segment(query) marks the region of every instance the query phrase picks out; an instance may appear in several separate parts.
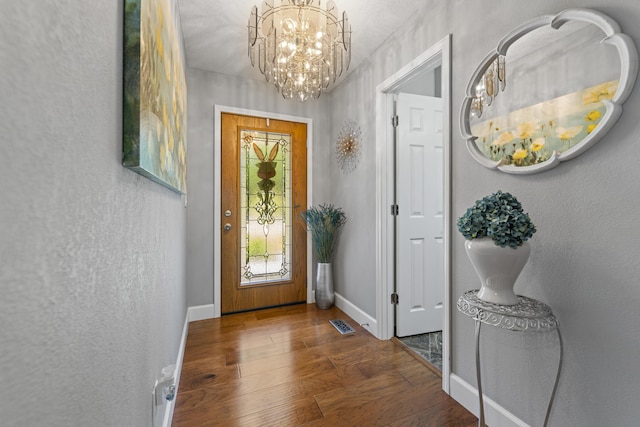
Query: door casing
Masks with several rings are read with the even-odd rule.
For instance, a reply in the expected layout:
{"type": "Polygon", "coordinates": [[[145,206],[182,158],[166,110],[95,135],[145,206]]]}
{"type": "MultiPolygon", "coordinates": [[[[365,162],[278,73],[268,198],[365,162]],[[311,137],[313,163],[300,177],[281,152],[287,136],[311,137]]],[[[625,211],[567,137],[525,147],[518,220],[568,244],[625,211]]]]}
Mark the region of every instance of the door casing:
{"type": "MultiPolygon", "coordinates": [[[[268,112],[218,105],[214,105],[214,112],[214,214],[213,218],[214,242],[214,281],[213,285],[214,295],[214,317],[221,317],[221,240],[219,230],[221,230],[221,218],[219,214],[221,210],[221,117],[223,113],[261,117],[292,122],[305,123],[307,127],[307,205],[311,206],[313,202],[312,188],[313,182],[312,164],[313,154],[313,123],[311,118],[277,114],[268,112]]],[[[315,303],[312,289],[313,279],[311,238],[307,235],[307,303],[315,303]]]]}
{"type": "Polygon", "coordinates": [[[404,83],[424,70],[441,66],[441,94],[443,101],[443,120],[444,166],[443,170],[444,192],[444,288],[442,387],[445,392],[449,393],[451,366],[451,254],[451,108],[451,34],[443,38],[377,86],[376,91],[376,262],[376,302],[377,338],[382,339],[391,339],[394,335],[394,306],[391,302],[390,296],[394,289],[395,273],[394,269],[395,243],[394,217],[390,213],[390,207],[394,202],[394,128],[391,121],[394,111],[394,92],[404,83]]]}

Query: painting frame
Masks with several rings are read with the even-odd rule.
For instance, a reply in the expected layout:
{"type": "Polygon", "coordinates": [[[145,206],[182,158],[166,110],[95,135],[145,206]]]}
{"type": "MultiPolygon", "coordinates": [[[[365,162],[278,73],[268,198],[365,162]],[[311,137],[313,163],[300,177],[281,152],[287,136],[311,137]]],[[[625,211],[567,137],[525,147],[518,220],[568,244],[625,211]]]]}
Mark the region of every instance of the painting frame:
{"type": "Polygon", "coordinates": [[[123,95],[123,130],[122,165],[180,194],[187,194],[187,161],[186,157],[187,141],[187,94],[184,52],[176,0],[124,0],[123,95]]]}

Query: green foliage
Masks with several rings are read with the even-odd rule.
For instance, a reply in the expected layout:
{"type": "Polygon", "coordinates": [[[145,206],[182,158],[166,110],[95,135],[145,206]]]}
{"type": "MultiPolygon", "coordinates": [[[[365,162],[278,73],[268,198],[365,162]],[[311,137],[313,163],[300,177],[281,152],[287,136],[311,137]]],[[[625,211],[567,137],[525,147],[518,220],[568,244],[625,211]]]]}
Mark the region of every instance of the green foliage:
{"type": "Polygon", "coordinates": [[[321,204],[319,207],[312,207],[307,210],[300,213],[300,216],[307,226],[308,230],[312,232],[313,245],[319,262],[328,264],[331,260],[338,231],[342,225],[346,222],[346,215],[340,208],[336,208],[332,205],[321,204]]]}
{"type": "Polygon", "coordinates": [[[509,193],[497,192],[476,201],[474,205],[467,209],[466,213],[457,220],[457,228],[467,240],[475,239],[488,236],[498,245],[502,247],[509,246],[513,248],[520,246],[535,233],[536,229],[528,214],[523,212],[520,202],[509,193]]]}

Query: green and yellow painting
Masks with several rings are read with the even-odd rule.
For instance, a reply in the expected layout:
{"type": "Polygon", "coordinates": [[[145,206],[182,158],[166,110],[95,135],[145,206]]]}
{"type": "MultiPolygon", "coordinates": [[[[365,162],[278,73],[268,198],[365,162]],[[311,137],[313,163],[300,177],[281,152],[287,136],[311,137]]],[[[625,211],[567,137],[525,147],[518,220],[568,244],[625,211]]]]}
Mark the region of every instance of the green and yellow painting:
{"type": "Polygon", "coordinates": [[[484,156],[503,165],[522,166],[530,166],[547,161],[554,152],[561,153],[568,150],[580,142],[595,130],[606,111],[603,101],[612,99],[618,87],[618,80],[607,82],[514,111],[507,115],[493,118],[472,124],[471,129],[473,135],[477,137],[475,143],[484,156]]]}
{"type": "Polygon", "coordinates": [[[177,192],[186,193],[186,100],[187,92],[184,71],[184,60],[181,37],[176,19],[176,0],[125,0],[124,47],[123,139],[123,165],[177,192]]]}

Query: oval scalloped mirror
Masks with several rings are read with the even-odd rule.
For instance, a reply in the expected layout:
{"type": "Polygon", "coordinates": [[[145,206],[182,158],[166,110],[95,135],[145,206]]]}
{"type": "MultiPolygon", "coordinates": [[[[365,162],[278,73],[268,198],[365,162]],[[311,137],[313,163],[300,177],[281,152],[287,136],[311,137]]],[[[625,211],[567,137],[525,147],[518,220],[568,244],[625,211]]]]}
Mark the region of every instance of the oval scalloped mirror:
{"type": "Polygon", "coordinates": [[[631,38],[622,33],[617,23],[602,13],[587,9],[568,9],[554,16],[545,15],[525,23],[506,35],[499,43],[496,50],[489,53],[474,72],[468,84],[460,115],[460,129],[471,155],[484,166],[515,174],[528,174],[547,170],[582,153],[592,146],[610,130],[622,113],[622,105],[633,89],[638,69],[638,53],[631,38]]]}

